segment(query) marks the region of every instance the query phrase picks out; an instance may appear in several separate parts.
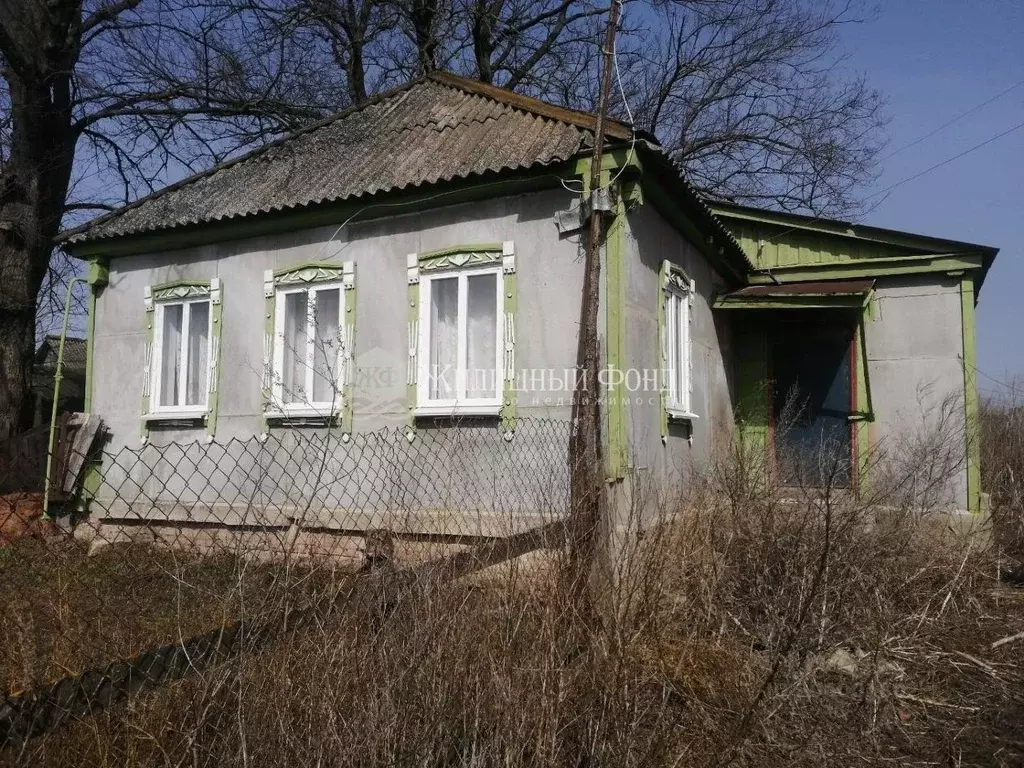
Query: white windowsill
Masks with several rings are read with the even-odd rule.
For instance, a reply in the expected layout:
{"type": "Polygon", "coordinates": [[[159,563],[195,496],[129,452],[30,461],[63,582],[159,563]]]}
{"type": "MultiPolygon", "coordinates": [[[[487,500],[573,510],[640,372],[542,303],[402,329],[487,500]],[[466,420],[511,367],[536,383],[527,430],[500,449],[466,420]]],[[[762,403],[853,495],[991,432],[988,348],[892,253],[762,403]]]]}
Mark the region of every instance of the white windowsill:
{"type": "Polygon", "coordinates": [[[446,406],[418,406],[415,411],[415,417],[474,417],[478,416],[493,417],[500,416],[502,405],[468,405],[446,406]]]}
{"type": "Polygon", "coordinates": [[[290,408],[283,410],[274,410],[265,412],[264,417],[269,420],[275,421],[294,419],[335,419],[339,414],[338,410],[333,411],[329,408],[321,409],[306,407],[301,408],[290,408]]]}
{"type": "Polygon", "coordinates": [[[194,409],[192,410],[170,411],[158,411],[143,415],[143,422],[180,421],[196,421],[205,420],[209,412],[205,409],[194,409]]]}
{"type": "Polygon", "coordinates": [[[698,415],[690,412],[668,409],[667,412],[669,420],[674,421],[691,421],[700,419],[698,415]]]}

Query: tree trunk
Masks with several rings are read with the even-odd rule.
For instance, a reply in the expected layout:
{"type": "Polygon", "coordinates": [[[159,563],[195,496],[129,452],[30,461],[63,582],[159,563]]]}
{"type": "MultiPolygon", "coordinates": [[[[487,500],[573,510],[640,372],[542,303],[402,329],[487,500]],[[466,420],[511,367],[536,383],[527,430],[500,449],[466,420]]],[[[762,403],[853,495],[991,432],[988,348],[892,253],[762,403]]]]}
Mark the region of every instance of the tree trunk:
{"type": "Polygon", "coordinates": [[[429,73],[437,69],[436,56],[438,44],[435,28],[440,11],[437,0],[412,0],[410,16],[413,28],[418,58],[419,70],[421,74],[429,73]]]}
{"type": "Polygon", "coordinates": [[[2,30],[4,76],[8,83],[12,120],[10,155],[0,174],[0,364],[0,436],[10,436],[30,426],[31,411],[29,395],[35,336],[34,332],[37,300],[62,218],[74,158],[75,134],[72,125],[72,72],[77,61],[81,22],[81,6],[72,0],[36,7],[20,18],[35,23],[31,33],[16,39],[2,30]]]}
{"type": "Polygon", "coordinates": [[[352,39],[349,59],[347,76],[349,95],[353,105],[360,105],[367,101],[368,95],[366,91],[363,49],[363,43],[361,39],[352,39]]]}
{"type": "Polygon", "coordinates": [[[34,307],[30,307],[28,311],[13,309],[3,306],[0,310],[0,439],[11,437],[31,427],[32,411],[29,395],[34,344],[34,326],[35,316],[34,307]]]}
{"type": "Polygon", "coordinates": [[[471,12],[472,26],[472,39],[477,71],[477,79],[488,84],[493,84],[493,70],[491,59],[494,50],[493,29],[495,20],[489,0],[478,0],[472,8],[471,12]]]}

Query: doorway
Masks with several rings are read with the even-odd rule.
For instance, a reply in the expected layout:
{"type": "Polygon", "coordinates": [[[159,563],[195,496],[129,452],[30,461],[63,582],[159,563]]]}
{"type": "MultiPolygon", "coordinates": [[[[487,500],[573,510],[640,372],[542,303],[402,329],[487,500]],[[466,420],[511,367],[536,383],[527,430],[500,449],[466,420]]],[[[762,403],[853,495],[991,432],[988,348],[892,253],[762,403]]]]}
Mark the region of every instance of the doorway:
{"type": "Polygon", "coordinates": [[[803,318],[778,322],[771,334],[769,362],[772,382],[771,409],[771,430],[776,466],[781,482],[790,486],[815,487],[849,487],[853,476],[853,450],[851,414],[853,401],[852,352],[854,329],[850,323],[828,317],[805,318],[808,313],[802,312],[803,318]]]}

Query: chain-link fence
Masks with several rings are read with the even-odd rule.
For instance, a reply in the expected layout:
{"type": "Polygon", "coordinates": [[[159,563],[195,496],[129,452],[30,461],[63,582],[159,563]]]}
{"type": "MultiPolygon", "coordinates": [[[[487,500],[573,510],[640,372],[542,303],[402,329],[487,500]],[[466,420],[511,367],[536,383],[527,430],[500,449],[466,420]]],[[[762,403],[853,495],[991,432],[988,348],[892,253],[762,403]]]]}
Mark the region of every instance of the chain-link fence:
{"type": "MultiPolygon", "coordinates": [[[[61,462],[61,467],[81,465],[81,491],[43,515],[43,478],[19,478],[16,487],[41,489],[0,496],[0,672],[8,694],[0,709],[0,745],[11,746],[111,705],[139,691],[198,670],[349,606],[354,596],[377,598],[380,583],[408,584],[439,564],[459,569],[469,560],[497,561],[531,549],[555,546],[569,506],[569,422],[523,419],[512,437],[489,423],[423,425],[412,434],[400,428],[350,435],[323,429],[285,429],[257,438],[180,443],[154,431],[145,445],[91,453],[85,462],[61,462]]],[[[51,488],[66,482],[53,477],[51,488]]]]}

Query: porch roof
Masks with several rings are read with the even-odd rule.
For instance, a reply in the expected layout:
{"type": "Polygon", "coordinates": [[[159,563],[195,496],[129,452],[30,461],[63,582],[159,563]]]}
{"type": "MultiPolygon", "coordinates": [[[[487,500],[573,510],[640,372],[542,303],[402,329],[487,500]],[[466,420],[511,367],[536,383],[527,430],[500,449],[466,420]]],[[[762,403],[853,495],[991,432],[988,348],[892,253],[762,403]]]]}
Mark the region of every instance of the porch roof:
{"type": "Polygon", "coordinates": [[[855,308],[865,306],[869,300],[875,281],[871,279],[797,282],[774,285],[759,285],[749,286],[719,296],[713,305],[718,309],[814,308],[855,308]]]}

